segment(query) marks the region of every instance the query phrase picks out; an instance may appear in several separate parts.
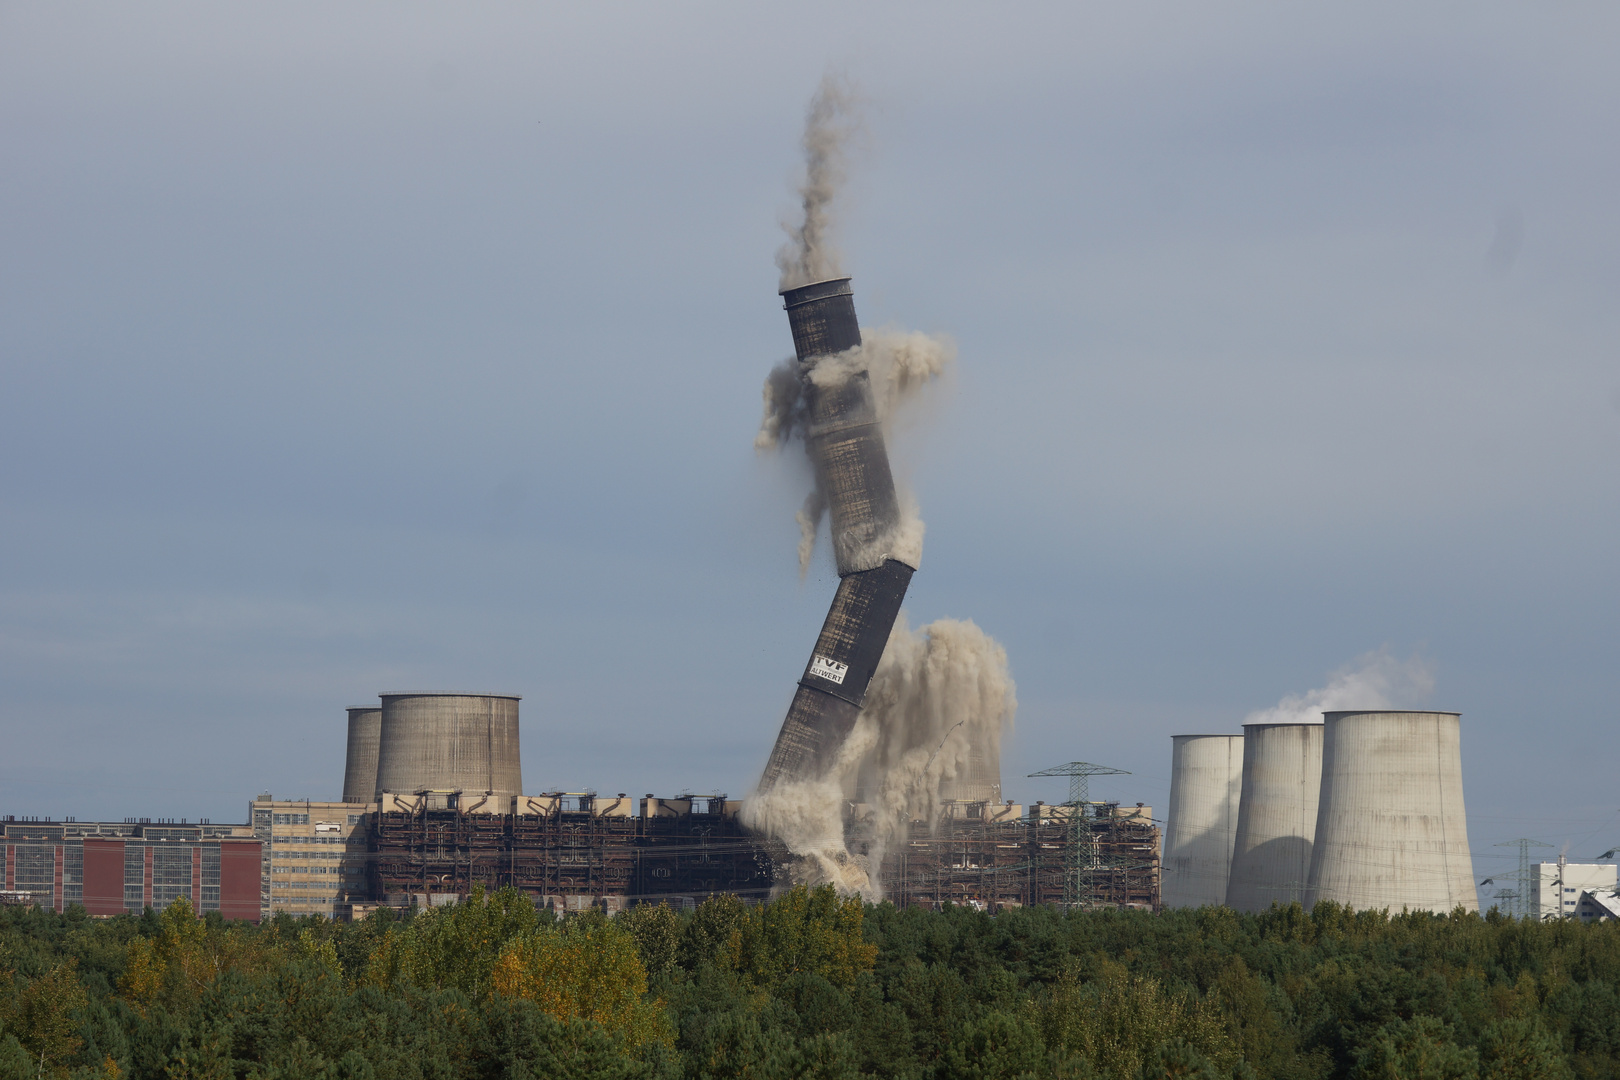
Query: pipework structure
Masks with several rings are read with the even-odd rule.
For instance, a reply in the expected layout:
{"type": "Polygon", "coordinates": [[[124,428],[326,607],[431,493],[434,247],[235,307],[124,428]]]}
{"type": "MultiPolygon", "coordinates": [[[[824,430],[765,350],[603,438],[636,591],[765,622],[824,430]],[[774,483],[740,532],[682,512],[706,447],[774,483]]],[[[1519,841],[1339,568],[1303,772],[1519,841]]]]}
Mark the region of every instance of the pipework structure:
{"type": "Polygon", "coordinates": [[[787,780],[812,779],[821,774],[852,729],[915,569],[890,555],[900,524],[900,510],[869,376],[864,367],[841,371],[834,360],[860,347],[861,339],[849,277],[840,277],[783,290],[807,411],[806,441],[818,487],[828,507],[832,545],[841,582],[764,771],[758,790],[764,792],[787,780]]]}

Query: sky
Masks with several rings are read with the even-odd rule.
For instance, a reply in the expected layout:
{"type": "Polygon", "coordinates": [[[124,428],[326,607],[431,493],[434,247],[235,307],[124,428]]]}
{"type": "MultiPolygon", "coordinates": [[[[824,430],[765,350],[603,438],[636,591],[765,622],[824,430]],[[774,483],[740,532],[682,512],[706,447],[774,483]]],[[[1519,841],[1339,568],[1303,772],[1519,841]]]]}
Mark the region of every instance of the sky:
{"type": "Polygon", "coordinates": [[[1063,782],[1024,774],[1077,759],[1130,771],[1093,781],[1092,796],[1166,807],[1172,734],[1228,731],[1376,649],[1429,667],[1435,688],[1418,706],[1460,712],[1475,876],[1511,869],[1521,835],[1588,859],[1620,842],[1616,674],[1620,621],[1620,67],[1612,63],[1620,10],[1602,3],[1241,4],[862,4],[786,5],[0,4],[0,755],[0,813],[120,820],[128,815],[242,820],[254,794],[335,799],[342,781],[345,710],[388,690],[521,693],[526,789],[744,794],[758,777],[837,580],[824,550],[801,582],[795,556],[803,461],[754,453],[763,376],[792,350],[772,258],[793,213],[805,103],[826,70],[845,72],[865,102],[839,212],[840,245],[863,323],[951,335],[959,360],[892,434],[896,466],[929,526],[907,618],[970,617],[1007,647],[1020,705],[1003,754],[1004,791],[1021,802],[1064,798],[1063,782]]]}

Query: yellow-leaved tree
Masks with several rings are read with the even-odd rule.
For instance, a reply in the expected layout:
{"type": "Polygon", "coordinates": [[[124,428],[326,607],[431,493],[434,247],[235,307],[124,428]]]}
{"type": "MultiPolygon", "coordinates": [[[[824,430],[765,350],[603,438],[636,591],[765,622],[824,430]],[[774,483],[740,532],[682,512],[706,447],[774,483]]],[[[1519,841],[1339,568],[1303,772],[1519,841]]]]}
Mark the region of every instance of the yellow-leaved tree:
{"type": "Polygon", "coordinates": [[[794,973],[811,972],[846,990],[852,990],[859,975],[872,970],[879,949],[864,939],[863,929],[864,906],[858,895],[841,899],[830,884],[810,890],[800,884],[767,904],[749,909],[749,918],[741,929],[737,961],[740,969],[762,987],[769,986],[794,973]]]}
{"type": "MultiPolygon", "coordinates": [[[[175,1001],[186,1000],[200,991],[227,970],[263,971],[283,956],[283,952],[267,942],[264,936],[238,926],[209,927],[196,917],[189,901],[184,896],[171,903],[160,915],[160,929],[154,938],[136,936],[127,947],[125,972],[118,983],[119,994],[143,1011],[167,995],[175,1001]]],[[[317,943],[308,940],[297,952],[309,951],[325,955],[317,943]]]]}
{"type": "Polygon", "coordinates": [[[632,1047],[655,1041],[673,1045],[673,1032],[661,1001],[647,1000],[647,977],[632,934],[614,923],[573,918],[556,928],[543,928],[524,933],[509,942],[493,968],[493,989],[498,995],[533,1000],[541,1010],[559,1020],[591,1020],[632,1047]]]}
{"type": "Polygon", "coordinates": [[[460,990],[476,1001],[487,997],[491,989],[490,976],[496,962],[510,941],[535,929],[539,920],[532,899],[510,886],[488,894],[482,885],[475,885],[467,899],[457,904],[424,910],[407,924],[392,926],[374,938],[361,982],[384,987],[402,984],[460,990]]]}

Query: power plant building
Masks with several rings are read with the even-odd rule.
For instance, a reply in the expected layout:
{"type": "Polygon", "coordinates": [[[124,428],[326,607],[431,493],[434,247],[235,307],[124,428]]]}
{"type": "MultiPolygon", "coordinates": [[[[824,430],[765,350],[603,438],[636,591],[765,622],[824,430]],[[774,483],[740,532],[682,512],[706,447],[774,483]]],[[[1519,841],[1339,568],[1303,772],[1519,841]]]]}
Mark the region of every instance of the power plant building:
{"type": "Polygon", "coordinates": [[[1161,888],[1164,907],[1194,907],[1225,904],[1238,821],[1244,757],[1244,737],[1231,735],[1182,735],[1173,737],[1170,805],[1165,830],[1161,888]]]}
{"type": "Polygon", "coordinates": [[[1620,884],[1617,880],[1617,866],[1613,863],[1574,863],[1559,861],[1532,864],[1532,879],[1529,883],[1530,917],[1539,920],[1576,916],[1582,892],[1612,896],[1620,884]]]}
{"type": "Polygon", "coordinates": [[[1308,884],[1321,783],[1324,724],[1317,723],[1244,724],[1242,778],[1233,853],[1225,902],[1232,909],[1250,912],[1264,911],[1275,902],[1285,905],[1304,899],[1308,884]]]}
{"type": "Polygon", "coordinates": [[[1305,906],[1327,899],[1358,909],[1449,911],[1453,909],[1478,910],[1464,806],[1460,752],[1460,714],[1441,712],[1383,710],[1325,712],[1321,790],[1305,906]]]}
{"type": "Polygon", "coordinates": [[[3,892],[8,898],[58,912],[80,903],[92,917],[141,912],[145,907],[162,908],[183,897],[199,915],[217,911],[225,918],[258,921],[260,914],[260,845],[244,826],[161,822],[98,823],[8,820],[0,824],[0,861],[4,867],[3,892]]]}
{"type": "Polygon", "coordinates": [[[368,901],[373,893],[367,820],[377,803],[328,802],[304,800],[275,800],[267,793],[256,798],[250,806],[251,829],[258,842],[261,864],[256,905],[258,917],[267,919],[280,911],[294,916],[319,915],[329,918],[346,918],[354,901],[368,901]]]}

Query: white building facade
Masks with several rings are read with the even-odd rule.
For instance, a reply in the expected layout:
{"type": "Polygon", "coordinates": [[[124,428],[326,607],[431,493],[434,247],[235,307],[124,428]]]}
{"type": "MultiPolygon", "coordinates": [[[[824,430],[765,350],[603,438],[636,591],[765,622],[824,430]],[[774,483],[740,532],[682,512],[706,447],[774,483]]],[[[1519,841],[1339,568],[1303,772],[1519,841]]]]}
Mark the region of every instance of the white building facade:
{"type": "Polygon", "coordinates": [[[1575,916],[1582,892],[1613,893],[1617,887],[1617,865],[1613,863],[1584,864],[1561,861],[1533,864],[1530,886],[1531,917],[1540,920],[1575,916]]]}

